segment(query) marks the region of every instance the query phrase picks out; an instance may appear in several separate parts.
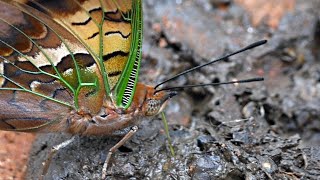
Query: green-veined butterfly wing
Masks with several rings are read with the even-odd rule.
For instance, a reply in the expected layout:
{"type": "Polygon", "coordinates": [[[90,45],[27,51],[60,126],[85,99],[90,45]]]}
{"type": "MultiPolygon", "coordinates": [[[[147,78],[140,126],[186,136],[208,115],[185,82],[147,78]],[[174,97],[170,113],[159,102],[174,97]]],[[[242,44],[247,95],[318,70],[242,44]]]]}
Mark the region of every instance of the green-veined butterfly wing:
{"type": "Polygon", "coordinates": [[[102,72],[106,92],[116,104],[117,106],[125,109],[130,106],[133,96],[138,78],[138,73],[141,59],[142,29],[142,0],[105,0],[103,1],[95,0],[72,3],[72,6],[65,6],[65,1],[58,1],[50,2],[38,4],[44,10],[49,14],[58,22],[62,24],[76,36],[79,40],[83,42],[96,60],[102,72]]]}
{"type": "Polygon", "coordinates": [[[141,57],[142,27],[142,1],[110,0],[103,1],[95,0],[90,1],[23,1],[23,3],[12,1],[10,3],[2,2],[3,12],[0,16],[1,46],[0,80],[2,99],[1,105],[6,108],[6,113],[2,113],[1,129],[36,129],[52,122],[50,119],[60,119],[72,110],[84,109],[93,114],[98,112],[102,105],[105,94],[119,106],[127,108],[131,103],[137,81],[141,57]],[[47,118],[36,125],[29,122],[28,127],[24,125],[20,128],[16,125],[12,125],[13,120],[17,123],[24,124],[20,120],[24,118],[29,120],[40,119],[43,115],[47,118]],[[53,113],[51,108],[53,105],[47,107],[45,112],[41,110],[39,114],[29,112],[39,112],[31,107],[40,107],[44,102],[53,103],[58,106],[53,113]],[[11,95],[21,112],[11,107],[8,99],[11,95]],[[24,99],[17,99],[15,94],[23,94],[24,99]],[[12,114],[17,114],[20,118],[13,118],[12,114]],[[58,114],[59,118],[55,118],[51,113],[58,114]],[[61,109],[64,113],[56,113],[61,109]]]}
{"type": "Polygon", "coordinates": [[[82,43],[63,27],[53,21],[50,17],[26,4],[22,4],[10,1],[10,3],[5,2],[1,2],[0,23],[0,86],[0,104],[1,108],[0,119],[0,128],[7,130],[34,130],[49,124],[60,121],[67,116],[70,111],[79,109],[79,107],[84,107],[93,112],[99,111],[102,104],[103,96],[104,95],[100,71],[99,71],[94,59],[82,43]]]}

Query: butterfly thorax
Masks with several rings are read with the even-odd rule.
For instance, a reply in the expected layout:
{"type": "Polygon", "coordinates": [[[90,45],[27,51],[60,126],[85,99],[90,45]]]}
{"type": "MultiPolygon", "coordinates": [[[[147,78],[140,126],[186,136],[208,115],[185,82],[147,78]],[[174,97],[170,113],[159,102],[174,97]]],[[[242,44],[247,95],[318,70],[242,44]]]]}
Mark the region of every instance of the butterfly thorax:
{"type": "MultiPolygon", "coordinates": [[[[63,128],[69,133],[73,134],[90,135],[105,135],[112,134],[117,131],[134,125],[138,124],[141,118],[141,117],[157,115],[165,106],[168,99],[175,95],[175,92],[162,92],[156,93],[153,87],[139,83],[138,84],[134,96],[133,100],[129,108],[125,109],[117,107],[113,102],[108,99],[106,99],[99,113],[95,114],[92,114],[85,109],[81,108],[77,111],[71,111],[69,118],[66,119],[67,123],[58,123],[62,125],[66,125],[68,126],[63,128]]],[[[60,125],[57,126],[61,129],[60,125]]]]}

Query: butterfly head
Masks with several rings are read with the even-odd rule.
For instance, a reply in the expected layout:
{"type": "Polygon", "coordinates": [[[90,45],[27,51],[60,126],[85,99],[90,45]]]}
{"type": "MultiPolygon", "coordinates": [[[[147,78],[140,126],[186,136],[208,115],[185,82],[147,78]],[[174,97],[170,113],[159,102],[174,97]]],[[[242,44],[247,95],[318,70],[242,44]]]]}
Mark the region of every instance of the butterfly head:
{"type": "Polygon", "coordinates": [[[139,96],[145,98],[139,100],[141,104],[142,112],[145,116],[152,116],[156,115],[162,111],[166,105],[168,100],[174,96],[178,94],[177,93],[176,91],[166,91],[156,92],[156,90],[151,86],[147,86],[142,84],[138,84],[137,86],[137,90],[135,95],[137,95],[141,93],[144,93],[144,96],[139,96]]]}

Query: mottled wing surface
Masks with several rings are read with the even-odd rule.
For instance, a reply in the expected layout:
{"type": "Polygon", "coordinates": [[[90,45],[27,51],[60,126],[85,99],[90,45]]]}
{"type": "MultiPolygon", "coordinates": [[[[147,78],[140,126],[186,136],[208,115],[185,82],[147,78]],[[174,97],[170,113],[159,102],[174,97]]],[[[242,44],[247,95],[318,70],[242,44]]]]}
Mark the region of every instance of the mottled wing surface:
{"type": "Polygon", "coordinates": [[[129,17],[131,24],[132,33],[131,37],[130,48],[130,52],[128,56],[128,60],[115,89],[116,101],[117,106],[124,108],[128,108],[133,100],[133,97],[135,93],[135,89],[137,84],[140,66],[142,55],[142,49],[143,27],[143,19],[142,4],[142,0],[133,0],[132,3],[132,10],[129,17]]]}
{"type": "Polygon", "coordinates": [[[105,81],[107,93],[110,94],[117,83],[127,62],[130,51],[131,35],[132,34],[131,29],[132,29],[130,16],[132,5],[132,0],[78,0],[80,1],[71,0],[67,1],[63,0],[54,0],[48,1],[38,1],[36,4],[49,14],[58,22],[64,26],[84,43],[99,63],[99,67],[105,70],[107,77],[105,81]]]}
{"type": "Polygon", "coordinates": [[[0,125],[0,129],[25,131],[30,130],[37,130],[52,123],[59,122],[69,116],[71,111],[84,110],[92,114],[97,114],[100,110],[106,95],[120,107],[126,108],[130,105],[134,92],[135,86],[137,82],[141,56],[142,18],[141,1],[123,0],[10,0],[0,1],[0,125]]]}
{"type": "Polygon", "coordinates": [[[29,2],[19,3],[12,1],[0,1],[0,129],[5,130],[27,131],[37,130],[50,124],[58,122],[67,117],[72,110],[78,110],[80,107],[94,113],[100,110],[105,93],[101,73],[95,60],[82,42],[62,26],[57,23],[49,16],[43,12],[39,11],[40,8],[29,2]]]}
{"type": "Polygon", "coordinates": [[[137,81],[141,58],[142,30],[142,0],[71,0],[67,1],[63,0],[33,0],[33,4],[54,18],[54,20],[62,25],[78,38],[87,48],[95,59],[101,71],[106,93],[117,106],[125,109],[129,107],[132,101],[137,81]]]}

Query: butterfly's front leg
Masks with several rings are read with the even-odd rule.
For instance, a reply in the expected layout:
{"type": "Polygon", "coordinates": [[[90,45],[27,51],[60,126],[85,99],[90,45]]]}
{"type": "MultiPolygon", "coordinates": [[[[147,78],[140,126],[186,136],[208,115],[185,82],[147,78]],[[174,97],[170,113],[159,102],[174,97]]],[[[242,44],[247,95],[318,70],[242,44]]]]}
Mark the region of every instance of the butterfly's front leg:
{"type": "Polygon", "coordinates": [[[42,180],[45,176],[46,175],[50,165],[53,157],[60,149],[64,148],[70,144],[75,140],[76,136],[73,136],[72,138],[65,141],[60,144],[57,145],[52,147],[51,151],[50,152],[48,157],[44,163],[43,161],[43,170],[41,175],[39,179],[42,180]]]}
{"type": "Polygon", "coordinates": [[[106,179],[107,174],[108,164],[110,160],[112,155],[117,149],[123,145],[137,132],[138,128],[137,126],[133,126],[129,132],[115,145],[111,148],[110,148],[106,159],[103,166],[102,173],[102,179],[106,179]]]}

